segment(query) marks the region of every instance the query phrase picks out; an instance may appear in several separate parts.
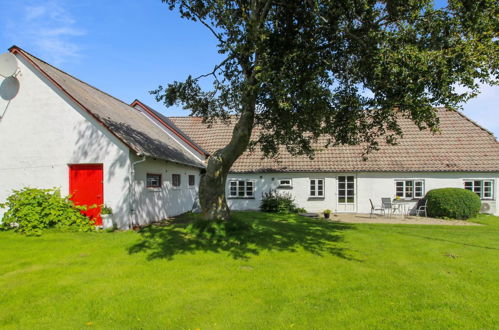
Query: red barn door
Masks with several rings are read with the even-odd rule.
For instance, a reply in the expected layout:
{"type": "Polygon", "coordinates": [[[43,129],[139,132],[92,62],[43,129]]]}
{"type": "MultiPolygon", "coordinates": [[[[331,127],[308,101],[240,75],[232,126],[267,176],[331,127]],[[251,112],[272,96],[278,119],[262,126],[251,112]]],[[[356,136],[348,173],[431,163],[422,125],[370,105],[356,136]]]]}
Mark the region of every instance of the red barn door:
{"type": "Polygon", "coordinates": [[[89,209],[82,212],[95,221],[95,225],[98,226],[102,225],[102,220],[100,214],[103,201],[103,164],[75,164],[70,166],[69,181],[69,191],[71,196],[71,200],[77,205],[85,205],[89,206],[96,205],[99,207],[89,209]]]}

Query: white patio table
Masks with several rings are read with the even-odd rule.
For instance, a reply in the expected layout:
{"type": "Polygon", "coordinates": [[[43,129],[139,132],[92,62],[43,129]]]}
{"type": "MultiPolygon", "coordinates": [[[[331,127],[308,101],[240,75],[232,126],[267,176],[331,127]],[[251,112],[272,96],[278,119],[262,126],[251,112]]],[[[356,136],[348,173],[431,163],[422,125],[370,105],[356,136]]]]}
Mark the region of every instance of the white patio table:
{"type": "Polygon", "coordinates": [[[392,203],[394,211],[393,213],[402,215],[404,219],[405,219],[408,214],[407,201],[400,199],[395,199],[397,198],[393,199],[392,203]]]}

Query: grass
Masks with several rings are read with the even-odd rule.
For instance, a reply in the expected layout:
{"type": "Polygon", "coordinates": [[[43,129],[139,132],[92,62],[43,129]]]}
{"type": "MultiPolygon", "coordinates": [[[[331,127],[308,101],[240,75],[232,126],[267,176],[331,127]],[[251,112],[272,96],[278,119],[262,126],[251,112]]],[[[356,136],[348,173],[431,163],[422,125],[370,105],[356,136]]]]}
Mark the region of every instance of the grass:
{"type": "Polygon", "coordinates": [[[485,226],[431,226],[364,224],[352,225],[328,223],[292,215],[271,215],[253,212],[238,212],[233,226],[215,237],[199,237],[186,230],[187,221],[163,227],[150,227],[139,232],[65,233],[49,232],[40,237],[27,237],[9,232],[0,232],[0,328],[169,328],[178,329],[299,328],[466,328],[491,329],[499,327],[499,217],[483,216],[473,220],[485,226]]]}

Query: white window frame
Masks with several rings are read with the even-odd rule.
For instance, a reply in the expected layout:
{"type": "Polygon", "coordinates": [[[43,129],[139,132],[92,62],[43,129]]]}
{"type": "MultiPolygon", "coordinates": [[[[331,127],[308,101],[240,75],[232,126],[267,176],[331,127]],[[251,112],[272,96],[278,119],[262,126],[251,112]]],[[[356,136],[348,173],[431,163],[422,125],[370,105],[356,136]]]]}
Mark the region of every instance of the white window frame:
{"type": "Polygon", "coordinates": [[[309,197],[312,198],[324,198],[325,194],[325,180],[322,178],[310,178],[309,181],[309,197]],[[318,189],[321,187],[322,185],[322,189],[318,189]],[[321,182],[321,184],[318,183],[321,182]]]}
{"type": "Polygon", "coordinates": [[[288,178],[281,178],[283,179],[278,179],[278,188],[291,188],[293,187],[292,183],[292,179],[288,178]],[[283,184],[282,181],[289,181],[289,183],[287,184],[283,184]]]}
{"type": "Polygon", "coordinates": [[[254,199],[255,191],[255,180],[249,179],[230,179],[228,186],[229,191],[228,196],[232,199],[254,199]],[[248,182],[251,186],[251,190],[248,189],[248,182]],[[235,190],[231,189],[235,186],[235,190]]]}
{"type": "Polygon", "coordinates": [[[425,181],[422,179],[396,179],[395,182],[395,196],[400,198],[409,200],[416,199],[420,199],[424,198],[425,194],[425,181]],[[417,188],[416,190],[417,183],[421,183],[421,193],[417,195],[417,188]],[[410,190],[411,196],[408,196],[409,189],[408,189],[410,185],[407,184],[407,182],[412,182],[412,189],[410,190]],[[399,190],[398,192],[399,184],[400,183],[402,183],[402,195],[399,195],[399,190]]]}
{"type": "Polygon", "coordinates": [[[464,181],[463,179],[464,189],[466,189],[475,192],[480,198],[482,200],[494,200],[494,185],[495,183],[493,179],[465,179],[464,181]],[[490,196],[485,197],[484,195],[485,187],[485,183],[489,183],[490,185],[490,196]],[[467,184],[467,183],[471,184],[471,189],[466,188],[467,184]],[[475,182],[480,182],[479,189],[476,188],[478,187],[475,182]]]}

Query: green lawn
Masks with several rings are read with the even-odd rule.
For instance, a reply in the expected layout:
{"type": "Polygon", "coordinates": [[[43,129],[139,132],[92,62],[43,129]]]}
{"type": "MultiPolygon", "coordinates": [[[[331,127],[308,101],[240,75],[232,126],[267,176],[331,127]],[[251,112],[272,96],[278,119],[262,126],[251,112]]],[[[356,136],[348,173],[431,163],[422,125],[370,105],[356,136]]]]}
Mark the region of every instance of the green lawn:
{"type": "Polygon", "coordinates": [[[335,224],[293,216],[263,214],[254,212],[235,213],[235,217],[252,226],[250,231],[232,231],[225,240],[214,242],[196,239],[186,234],[183,224],[145,229],[141,232],[63,233],[49,232],[40,237],[27,237],[9,232],[0,232],[0,327],[13,328],[170,328],[179,329],[302,328],[467,328],[490,329],[499,327],[499,217],[485,216],[475,220],[485,226],[360,225],[335,224]]]}

